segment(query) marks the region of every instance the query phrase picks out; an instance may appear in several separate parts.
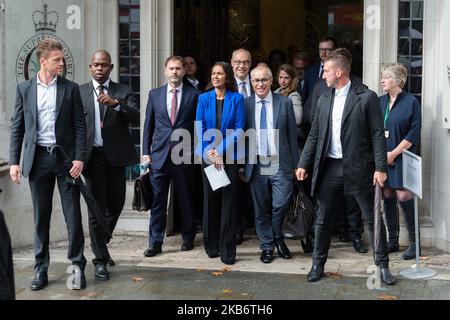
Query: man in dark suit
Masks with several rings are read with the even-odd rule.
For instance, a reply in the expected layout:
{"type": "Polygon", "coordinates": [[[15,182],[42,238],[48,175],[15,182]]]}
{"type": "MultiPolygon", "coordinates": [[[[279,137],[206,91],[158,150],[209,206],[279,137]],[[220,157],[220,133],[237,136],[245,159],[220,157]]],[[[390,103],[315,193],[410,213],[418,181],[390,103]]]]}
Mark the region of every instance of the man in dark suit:
{"type": "Polygon", "coordinates": [[[337,43],[336,39],[330,36],[325,36],[319,41],[319,45],[318,49],[319,51],[320,61],[316,63],[309,66],[305,71],[302,101],[307,102],[308,98],[312,93],[314,89],[317,79],[321,79],[323,75],[323,68],[324,62],[332,51],[337,47],[337,43]]]}
{"type": "Polygon", "coordinates": [[[203,91],[205,87],[200,81],[197,77],[198,66],[196,61],[192,55],[185,55],[183,58],[185,69],[185,75],[183,79],[183,84],[194,87],[196,89],[201,92],[203,91]]]}
{"type": "Polygon", "coordinates": [[[260,66],[252,70],[252,83],[255,94],[246,99],[246,130],[253,129],[256,133],[256,139],[250,138],[247,150],[247,159],[245,167],[245,181],[249,183],[255,211],[255,225],[260,244],[261,253],[260,260],[264,263],[271,263],[273,259],[274,244],[277,249],[279,256],[284,259],[291,259],[291,254],[284,241],[282,226],[293,190],[294,172],[299,159],[299,152],[297,144],[297,134],[294,111],[291,100],[280,95],[272,93],[271,88],[273,77],[270,69],[266,66],[260,66]]]}
{"type": "MultiPolygon", "coordinates": [[[[245,99],[254,94],[253,88],[251,84],[250,73],[252,62],[251,52],[243,48],[240,48],[233,51],[231,59],[231,65],[233,69],[235,83],[239,93],[243,95],[245,99]]],[[[244,241],[244,233],[246,228],[254,226],[254,210],[248,185],[240,179],[237,181],[238,195],[239,199],[238,200],[239,205],[238,209],[239,213],[237,225],[236,244],[239,245],[244,241]]]]}
{"type": "MultiPolygon", "coordinates": [[[[356,201],[350,196],[346,196],[344,201],[342,201],[339,212],[336,216],[335,221],[335,227],[339,235],[339,242],[352,242],[354,250],[359,253],[366,253],[367,251],[362,238],[362,235],[364,228],[362,220],[362,214],[356,201]]],[[[329,88],[325,80],[323,79],[318,79],[314,87],[313,93],[309,97],[305,105],[306,110],[311,110],[305,117],[305,121],[310,128],[311,126],[316,112],[319,99],[321,95],[327,92],[332,92],[333,88],[329,88]]],[[[349,50],[345,48],[338,48],[333,51],[333,53],[343,55],[348,58],[351,63],[352,61],[352,56],[349,50]]],[[[362,84],[362,80],[357,76],[352,74],[350,77],[351,83],[362,84]]],[[[310,183],[307,184],[307,190],[310,191],[310,183]]]]}
{"type": "Polygon", "coordinates": [[[15,300],[15,292],[14,273],[12,253],[11,242],[10,236],[5,222],[4,216],[2,211],[0,209],[0,300],[15,300]]]}
{"type": "Polygon", "coordinates": [[[66,172],[62,172],[49,152],[51,147],[56,144],[60,145],[72,161],[73,165],[69,173],[73,178],[78,178],[82,171],[86,155],[86,128],[79,88],[77,84],[61,77],[64,69],[64,55],[62,45],[53,39],[44,39],[37,46],[36,53],[40,63],[40,70],[36,76],[18,85],[17,89],[14,115],[11,130],[10,153],[10,176],[15,183],[20,183],[21,177],[21,170],[24,177],[29,177],[29,181],[33,203],[35,227],[35,276],[31,286],[31,290],[41,290],[48,284],[47,272],[49,265],[49,230],[54,186],[57,181],[69,237],[68,257],[80,272],[75,272],[73,289],[83,289],[86,285],[84,271],[86,260],[83,254],[84,246],[84,237],[82,225],[80,206],[80,192],[78,187],[66,183],[66,172]],[[23,141],[24,143],[24,153],[22,171],[19,165],[23,141]]]}
{"type": "MultiPolygon", "coordinates": [[[[327,260],[331,237],[331,227],[336,206],[342,199],[344,195],[350,195],[354,197],[365,217],[368,227],[370,240],[373,245],[374,233],[374,214],[373,210],[374,196],[374,185],[378,182],[382,187],[387,177],[386,172],[387,166],[386,149],[382,119],[377,95],[366,87],[350,81],[351,63],[345,56],[331,53],[324,65],[324,78],[330,88],[334,88],[333,92],[328,92],[322,95],[319,100],[317,113],[309,136],[301,157],[296,174],[298,180],[304,181],[310,172],[312,176],[311,195],[317,194],[318,208],[315,227],[315,239],[312,268],[307,277],[309,282],[319,281],[324,275],[324,267],[327,260]]],[[[384,223],[381,219],[380,245],[374,250],[374,261],[379,268],[382,282],[389,285],[395,284],[395,279],[390,272],[384,223]]]]}
{"type": "MultiPolygon", "coordinates": [[[[112,234],[124,206],[126,189],[125,167],[138,163],[139,159],[129,132],[129,124],[134,123],[139,123],[139,115],[138,104],[132,90],[127,86],[113,82],[109,76],[114,67],[112,63],[110,54],[105,50],[97,50],[93,55],[89,66],[93,80],[79,87],[86,116],[87,132],[87,164],[83,173],[86,178],[87,187],[94,196],[102,211],[105,216],[109,234],[112,234]]],[[[94,255],[95,277],[100,280],[109,280],[109,274],[106,264],[114,265],[107,248],[109,237],[97,221],[93,212],[88,209],[91,245],[94,255]]]]}
{"type": "Polygon", "coordinates": [[[196,233],[196,218],[194,207],[192,182],[193,170],[193,151],[192,147],[193,141],[187,143],[184,137],[178,140],[172,137],[173,133],[178,134],[182,130],[190,135],[188,138],[194,137],[194,125],[198,95],[198,91],[190,86],[186,86],[182,83],[185,70],[183,64],[183,58],[178,56],[171,56],[165,62],[165,75],[168,80],[167,85],[151,90],[149,94],[144,125],[143,144],[142,142],[143,162],[151,162],[151,181],[154,197],[151,213],[149,229],[149,246],[143,254],[149,258],[162,252],[162,247],[166,225],[166,216],[169,186],[171,181],[181,209],[182,241],[181,251],[193,250],[193,243],[196,233]],[[179,152],[182,145],[181,155],[179,152]]]}

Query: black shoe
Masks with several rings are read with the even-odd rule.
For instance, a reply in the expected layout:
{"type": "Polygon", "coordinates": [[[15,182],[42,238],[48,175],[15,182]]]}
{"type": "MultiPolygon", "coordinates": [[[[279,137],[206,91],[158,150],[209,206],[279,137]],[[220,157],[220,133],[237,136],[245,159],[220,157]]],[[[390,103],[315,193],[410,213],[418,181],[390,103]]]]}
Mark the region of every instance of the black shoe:
{"type": "Polygon", "coordinates": [[[184,241],[181,247],[181,251],[188,251],[192,250],[194,246],[193,243],[194,242],[184,241]]]}
{"type": "Polygon", "coordinates": [[[400,250],[399,245],[398,243],[388,243],[387,246],[388,253],[398,252],[400,250]]]}
{"type": "Polygon", "coordinates": [[[381,280],[384,284],[389,285],[395,285],[396,281],[396,280],[391,273],[389,269],[390,268],[380,268],[380,274],[381,280]]]}
{"type": "Polygon", "coordinates": [[[110,257],[107,264],[108,266],[113,267],[116,265],[113,259],[110,257]]]}
{"type": "MultiPolygon", "coordinates": [[[[411,243],[407,249],[402,255],[403,260],[411,260],[416,259],[416,245],[415,243],[411,243]]],[[[420,254],[420,247],[419,249],[419,256],[420,254]]]]}
{"type": "Polygon", "coordinates": [[[338,240],[340,242],[347,243],[352,242],[351,238],[350,237],[347,233],[342,233],[344,234],[340,234],[338,240]]]}
{"type": "Polygon", "coordinates": [[[222,263],[226,264],[227,265],[233,265],[235,264],[235,260],[222,260],[221,258],[222,263]]]}
{"type": "Polygon", "coordinates": [[[216,252],[212,253],[208,253],[208,257],[211,258],[216,258],[220,256],[220,253],[219,252],[216,252]]]}
{"type": "Polygon", "coordinates": [[[102,263],[98,263],[96,264],[95,265],[95,276],[98,280],[103,281],[109,280],[109,272],[107,269],[107,268],[106,264],[102,263]]]}
{"type": "Polygon", "coordinates": [[[158,254],[162,252],[162,250],[161,246],[153,245],[155,246],[150,246],[149,248],[144,251],[144,256],[148,257],[152,257],[157,255],[158,254]]]}
{"type": "Polygon", "coordinates": [[[86,287],[86,280],[85,276],[84,271],[78,271],[80,272],[74,271],[74,276],[72,280],[72,290],[78,290],[85,289],[86,287]]]}
{"type": "Polygon", "coordinates": [[[365,246],[363,240],[361,238],[357,238],[353,240],[352,241],[353,247],[356,252],[361,253],[367,253],[368,251],[368,250],[365,246]]]}
{"type": "Polygon", "coordinates": [[[48,284],[48,277],[46,272],[37,272],[32,282],[30,288],[33,291],[38,291],[44,289],[48,284]]]}
{"type": "Polygon", "coordinates": [[[262,263],[268,264],[272,262],[273,260],[273,250],[263,250],[261,253],[260,259],[262,263]]]}
{"type": "Polygon", "coordinates": [[[236,237],[235,241],[235,245],[241,245],[243,243],[244,239],[243,235],[241,234],[237,234],[236,237]]]}
{"type": "Polygon", "coordinates": [[[292,257],[291,253],[290,253],[289,249],[286,245],[284,241],[285,240],[275,241],[275,246],[277,250],[279,257],[283,258],[284,259],[291,259],[292,257]]]}
{"type": "Polygon", "coordinates": [[[309,273],[307,275],[307,281],[310,282],[315,282],[321,279],[324,275],[324,267],[318,264],[313,264],[311,269],[309,273]]]}

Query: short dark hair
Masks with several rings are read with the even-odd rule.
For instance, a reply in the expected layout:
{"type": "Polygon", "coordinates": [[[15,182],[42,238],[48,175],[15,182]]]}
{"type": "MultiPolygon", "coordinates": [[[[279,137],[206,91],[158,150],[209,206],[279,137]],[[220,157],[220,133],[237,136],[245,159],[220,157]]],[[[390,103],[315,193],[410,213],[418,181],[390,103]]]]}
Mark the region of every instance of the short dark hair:
{"type": "MultiPolygon", "coordinates": [[[[223,69],[225,73],[226,77],[226,90],[234,92],[238,92],[238,90],[235,81],[233,69],[229,63],[222,61],[220,61],[215,63],[211,69],[211,73],[213,68],[217,66],[221,66],[223,69]]],[[[207,88],[204,90],[207,91],[212,90],[213,86],[210,79],[207,88]]]]}
{"type": "Polygon", "coordinates": [[[332,52],[327,58],[325,61],[332,61],[335,63],[335,67],[340,69],[343,71],[348,75],[350,75],[351,71],[351,61],[345,56],[341,54],[337,54],[336,52],[332,52]]]}
{"type": "Polygon", "coordinates": [[[42,58],[47,59],[49,55],[50,52],[53,51],[57,50],[59,51],[63,51],[63,47],[61,43],[51,38],[47,38],[40,41],[36,48],[36,54],[39,60],[42,56],[42,58]]]}
{"type": "Polygon", "coordinates": [[[182,57],[178,55],[173,55],[169,57],[168,57],[165,62],[165,67],[167,67],[167,66],[170,61],[180,61],[183,65],[183,66],[185,65],[183,57],[182,57]]]}
{"type": "Polygon", "coordinates": [[[333,53],[337,53],[336,54],[345,56],[350,62],[351,64],[352,62],[352,55],[349,49],[342,47],[334,50],[333,53]]]}
{"type": "Polygon", "coordinates": [[[319,43],[331,41],[333,44],[333,49],[337,48],[338,47],[338,43],[336,39],[336,38],[333,37],[329,35],[325,35],[327,36],[323,36],[319,41],[319,43]]]}

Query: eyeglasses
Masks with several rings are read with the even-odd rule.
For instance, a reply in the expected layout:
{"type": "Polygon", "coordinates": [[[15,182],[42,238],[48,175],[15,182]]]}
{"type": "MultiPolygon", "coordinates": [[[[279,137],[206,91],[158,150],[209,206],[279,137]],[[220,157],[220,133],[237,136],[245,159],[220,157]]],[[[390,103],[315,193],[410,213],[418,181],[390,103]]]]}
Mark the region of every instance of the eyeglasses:
{"type": "Polygon", "coordinates": [[[319,52],[321,53],[328,52],[326,53],[331,53],[333,50],[334,49],[326,48],[319,48],[319,52]]]}
{"type": "Polygon", "coordinates": [[[268,81],[272,79],[273,78],[264,78],[260,79],[252,79],[251,81],[255,84],[263,84],[263,85],[267,83],[268,81]]]}
{"type": "Polygon", "coordinates": [[[243,65],[248,66],[252,63],[251,62],[247,60],[243,61],[239,60],[235,60],[233,61],[236,65],[240,66],[238,65],[243,65]]]}

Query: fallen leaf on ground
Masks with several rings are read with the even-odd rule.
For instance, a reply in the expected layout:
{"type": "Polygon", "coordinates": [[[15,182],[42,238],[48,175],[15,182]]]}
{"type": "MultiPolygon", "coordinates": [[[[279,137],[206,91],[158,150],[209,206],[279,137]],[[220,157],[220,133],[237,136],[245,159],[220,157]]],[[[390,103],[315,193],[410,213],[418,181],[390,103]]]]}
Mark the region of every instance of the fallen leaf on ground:
{"type": "Polygon", "coordinates": [[[422,260],[422,261],[431,259],[431,257],[425,256],[420,256],[419,259],[422,260]]]}
{"type": "Polygon", "coordinates": [[[398,300],[399,298],[394,296],[384,295],[380,295],[378,298],[378,300],[398,300]]]}
{"type": "Polygon", "coordinates": [[[219,276],[224,274],[221,272],[212,272],[213,277],[214,276],[219,276]]]}
{"type": "Polygon", "coordinates": [[[138,282],[143,280],[143,278],[141,277],[136,276],[132,277],[132,279],[134,282],[138,282]]]}
{"type": "Polygon", "coordinates": [[[223,293],[232,293],[232,290],[230,289],[223,289],[223,293]]]}
{"type": "Polygon", "coordinates": [[[340,278],[344,277],[340,274],[336,272],[330,272],[325,274],[329,277],[336,278],[340,278]]]}
{"type": "Polygon", "coordinates": [[[203,272],[205,270],[200,268],[195,271],[199,272],[203,272]]]}
{"type": "Polygon", "coordinates": [[[220,272],[230,272],[231,270],[231,268],[229,267],[225,267],[221,269],[220,272]]]}

